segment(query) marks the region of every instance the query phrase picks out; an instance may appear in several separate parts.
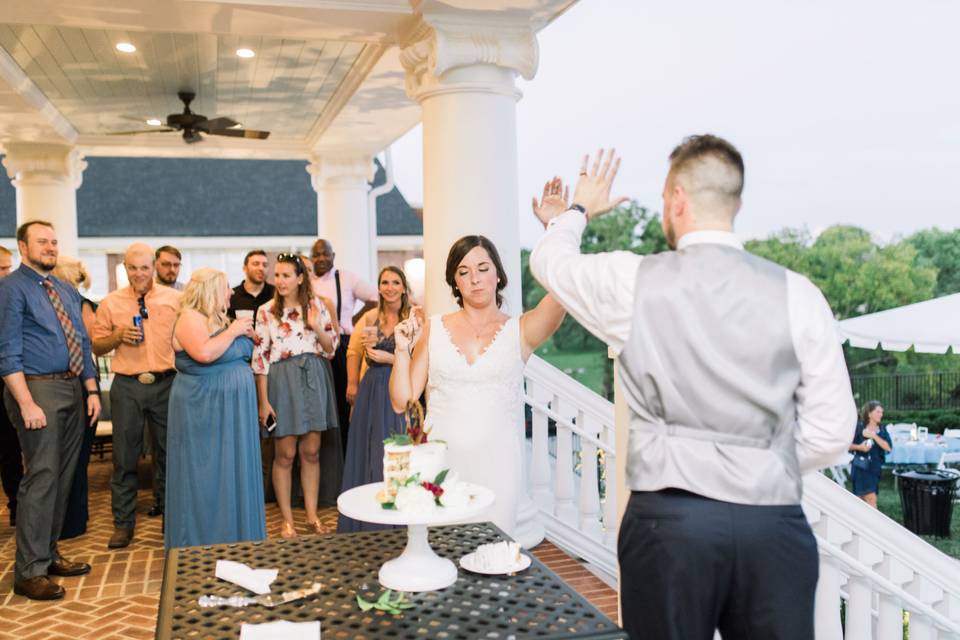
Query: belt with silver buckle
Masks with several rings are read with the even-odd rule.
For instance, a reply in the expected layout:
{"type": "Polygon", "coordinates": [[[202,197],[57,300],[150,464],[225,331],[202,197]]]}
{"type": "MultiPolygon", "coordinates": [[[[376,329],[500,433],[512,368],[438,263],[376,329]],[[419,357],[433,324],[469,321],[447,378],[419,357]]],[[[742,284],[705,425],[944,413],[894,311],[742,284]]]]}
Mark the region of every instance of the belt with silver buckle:
{"type": "Polygon", "coordinates": [[[172,369],[167,371],[155,372],[146,372],[130,376],[136,379],[140,384],[149,385],[156,383],[158,381],[175,374],[176,370],[172,369]]]}

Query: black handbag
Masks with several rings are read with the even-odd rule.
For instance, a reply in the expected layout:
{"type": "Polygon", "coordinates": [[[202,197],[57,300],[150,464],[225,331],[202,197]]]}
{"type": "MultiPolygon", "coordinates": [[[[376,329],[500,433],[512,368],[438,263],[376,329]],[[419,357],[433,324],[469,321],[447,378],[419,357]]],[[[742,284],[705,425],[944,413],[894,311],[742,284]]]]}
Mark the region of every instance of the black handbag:
{"type": "Polygon", "coordinates": [[[865,455],[859,453],[854,455],[852,462],[852,467],[862,470],[868,470],[870,467],[870,459],[865,455]]]}

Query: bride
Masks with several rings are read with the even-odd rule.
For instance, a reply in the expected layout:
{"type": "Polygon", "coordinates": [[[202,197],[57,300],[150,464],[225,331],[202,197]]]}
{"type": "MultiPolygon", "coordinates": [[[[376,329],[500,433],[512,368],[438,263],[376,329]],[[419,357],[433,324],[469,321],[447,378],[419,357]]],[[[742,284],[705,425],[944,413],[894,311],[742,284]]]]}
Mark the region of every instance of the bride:
{"type": "Polygon", "coordinates": [[[429,396],[425,426],[431,428],[430,439],[447,441],[449,468],[466,481],[492,488],[497,500],[488,513],[493,522],[513,538],[516,530],[517,492],[524,480],[521,475],[523,434],[522,401],[523,369],[528,357],[560,326],[565,310],[548,294],[536,307],[516,318],[500,310],[507,277],[494,244],[483,235],[461,237],[449,250],[444,277],[461,309],[451,314],[432,316],[424,323],[413,314],[397,326],[395,361],[389,384],[393,409],[402,412],[410,400],[419,398],[426,386],[429,396]]]}

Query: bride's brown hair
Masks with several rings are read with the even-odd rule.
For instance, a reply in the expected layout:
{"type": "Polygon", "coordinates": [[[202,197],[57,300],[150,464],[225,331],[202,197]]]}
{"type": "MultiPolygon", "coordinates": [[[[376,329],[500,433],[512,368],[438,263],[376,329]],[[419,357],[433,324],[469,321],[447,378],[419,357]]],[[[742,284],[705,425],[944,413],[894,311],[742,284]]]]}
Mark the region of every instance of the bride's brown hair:
{"type": "Polygon", "coordinates": [[[456,285],[455,279],[456,271],[464,257],[475,247],[482,247],[488,254],[495,267],[498,279],[496,295],[496,307],[501,307],[503,299],[501,292],[507,285],[507,277],[498,252],[493,243],[483,235],[471,235],[462,237],[454,243],[449,252],[446,263],[445,278],[447,284],[451,287],[451,291],[459,306],[463,306],[462,295],[456,285]]]}

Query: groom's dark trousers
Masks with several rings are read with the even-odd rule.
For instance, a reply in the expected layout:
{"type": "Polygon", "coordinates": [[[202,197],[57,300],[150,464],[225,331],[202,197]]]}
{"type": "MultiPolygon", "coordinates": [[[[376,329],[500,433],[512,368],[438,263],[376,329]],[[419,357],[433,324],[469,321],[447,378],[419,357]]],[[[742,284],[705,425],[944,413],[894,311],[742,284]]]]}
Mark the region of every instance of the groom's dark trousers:
{"type": "Polygon", "coordinates": [[[718,628],[724,640],[812,640],[814,636],[814,597],[818,574],[817,544],[800,506],[756,506],[717,501],[680,490],[668,489],[658,492],[632,492],[620,529],[618,543],[623,623],[632,640],[712,640],[718,628]]]}

